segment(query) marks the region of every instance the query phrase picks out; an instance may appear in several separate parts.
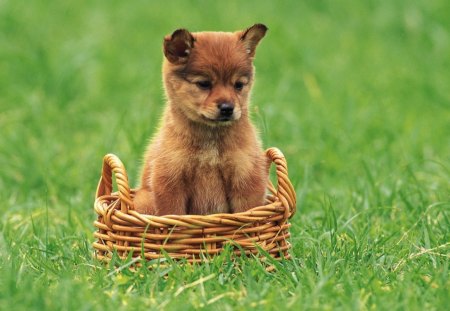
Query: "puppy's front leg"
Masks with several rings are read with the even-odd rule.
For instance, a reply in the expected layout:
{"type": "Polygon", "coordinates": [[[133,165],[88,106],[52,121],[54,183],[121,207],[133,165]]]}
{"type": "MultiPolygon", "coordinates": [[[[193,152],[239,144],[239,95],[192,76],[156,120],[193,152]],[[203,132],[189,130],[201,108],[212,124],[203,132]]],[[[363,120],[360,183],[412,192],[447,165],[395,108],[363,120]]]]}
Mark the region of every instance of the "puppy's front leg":
{"type": "Polygon", "coordinates": [[[134,202],[134,209],[138,212],[140,213],[154,215],[155,211],[153,199],[153,193],[149,189],[142,187],[137,191],[133,200],[134,202]]]}
{"type": "Polygon", "coordinates": [[[153,200],[154,204],[155,214],[159,216],[166,215],[184,215],[187,213],[187,209],[188,197],[183,183],[181,178],[177,178],[161,175],[163,176],[156,176],[152,181],[154,192],[153,191],[154,196],[153,200]]]}
{"type": "Polygon", "coordinates": [[[260,206],[264,204],[265,193],[267,180],[263,175],[255,173],[251,176],[241,177],[235,181],[230,194],[232,212],[235,213],[244,212],[254,207],[260,206]]]}

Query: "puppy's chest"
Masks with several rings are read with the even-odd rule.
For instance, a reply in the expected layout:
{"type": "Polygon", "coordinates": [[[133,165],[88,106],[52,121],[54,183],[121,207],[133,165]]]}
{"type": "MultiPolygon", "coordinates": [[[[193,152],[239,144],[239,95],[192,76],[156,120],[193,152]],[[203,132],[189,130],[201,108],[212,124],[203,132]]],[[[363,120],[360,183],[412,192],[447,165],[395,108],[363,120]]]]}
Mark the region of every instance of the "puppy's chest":
{"type": "Polygon", "coordinates": [[[199,149],[185,156],[187,166],[185,167],[190,175],[207,175],[207,171],[213,171],[218,173],[223,178],[227,180],[234,177],[238,177],[238,175],[246,175],[251,170],[253,166],[251,158],[248,153],[244,150],[235,149],[231,150],[218,148],[213,145],[206,148],[199,149]]]}
{"type": "Polygon", "coordinates": [[[207,176],[218,178],[223,178],[226,174],[228,177],[231,167],[230,162],[229,155],[213,145],[208,146],[195,150],[186,156],[186,161],[185,172],[190,179],[201,179],[207,176]]]}
{"type": "Polygon", "coordinates": [[[191,156],[192,163],[194,166],[198,166],[198,168],[208,168],[219,167],[223,161],[224,155],[220,152],[218,148],[213,145],[201,149],[195,150],[191,156]]]}

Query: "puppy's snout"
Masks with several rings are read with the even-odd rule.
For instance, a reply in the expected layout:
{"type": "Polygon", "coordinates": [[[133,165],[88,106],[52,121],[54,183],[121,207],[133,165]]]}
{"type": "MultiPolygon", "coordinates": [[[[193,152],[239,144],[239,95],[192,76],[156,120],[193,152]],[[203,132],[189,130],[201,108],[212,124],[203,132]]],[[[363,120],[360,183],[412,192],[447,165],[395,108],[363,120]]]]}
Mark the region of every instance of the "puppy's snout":
{"type": "Polygon", "coordinates": [[[227,102],[222,103],[218,104],[218,106],[220,117],[226,118],[230,118],[233,114],[234,110],[234,104],[227,102]]]}

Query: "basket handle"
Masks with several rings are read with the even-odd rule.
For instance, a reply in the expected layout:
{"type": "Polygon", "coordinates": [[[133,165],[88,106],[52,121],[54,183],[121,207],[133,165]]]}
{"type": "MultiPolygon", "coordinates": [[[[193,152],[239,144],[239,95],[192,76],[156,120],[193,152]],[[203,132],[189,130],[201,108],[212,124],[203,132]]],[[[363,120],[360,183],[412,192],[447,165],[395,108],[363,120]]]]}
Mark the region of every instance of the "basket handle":
{"type": "Polygon", "coordinates": [[[129,209],[133,210],[133,202],[131,198],[131,192],[129,186],[127,174],[124,166],[120,159],[116,155],[112,154],[108,154],[104,156],[103,161],[102,175],[99,181],[96,193],[96,198],[105,195],[110,195],[112,191],[112,171],[115,177],[119,192],[120,206],[122,212],[127,213],[129,209]]]}
{"type": "Polygon", "coordinates": [[[276,196],[280,199],[284,206],[289,207],[286,210],[286,219],[291,217],[295,214],[296,210],[296,193],[288,176],[288,169],[286,160],[282,152],[277,148],[273,147],[266,150],[266,154],[269,160],[275,164],[276,168],[277,179],[277,183],[276,196]]]}
{"type": "MultiPolygon", "coordinates": [[[[131,192],[129,187],[128,178],[124,165],[116,155],[112,154],[107,154],[103,159],[102,175],[98,184],[96,194],[96,198],[105,195],[110,195],[112,191],[112,171],[114,173],[119,192],[119,196],[121,204],[121,211],[127,213],[129,209],[133,210],[133,202],[131,198],[131,192]]],[[[283,154],[278,148],[273,147],[266,150],[266,155],[271,162],[275,163],[277,178],[277,184],[276,194],[283,204],[289,208],[285,212],[290,214],[289,217],[292,217],[296,211],[296,193],[289,179],[288,174],[287,162],[283,154]]]]}

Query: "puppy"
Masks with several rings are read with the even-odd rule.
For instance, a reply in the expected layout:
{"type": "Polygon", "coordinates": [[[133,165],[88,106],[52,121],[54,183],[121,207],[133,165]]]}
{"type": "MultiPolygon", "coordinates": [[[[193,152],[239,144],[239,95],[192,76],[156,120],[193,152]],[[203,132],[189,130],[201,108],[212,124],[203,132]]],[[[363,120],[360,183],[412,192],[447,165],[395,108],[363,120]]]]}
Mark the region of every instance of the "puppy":
{"type": "Polygon", "coordinates": [[[255,129],[249,120],[248,102],[254,78],[254,70],[253,61],[256,47],[267,31],[267,27],[261,24],[257,24],[245,30],[232,33],[224,32],[203,32],[191,33],[184,29],[179,29],[164,38],[163,49],[165,57],[162,71],[167,103],[162,120],[162,125],[148,147],[143,166],[141,185],[134,198],[134,208],[141,213],[159,215],[205,214],[242,212],[254,207],[263,205],[268,176],[267,162],[255,129]]]}

